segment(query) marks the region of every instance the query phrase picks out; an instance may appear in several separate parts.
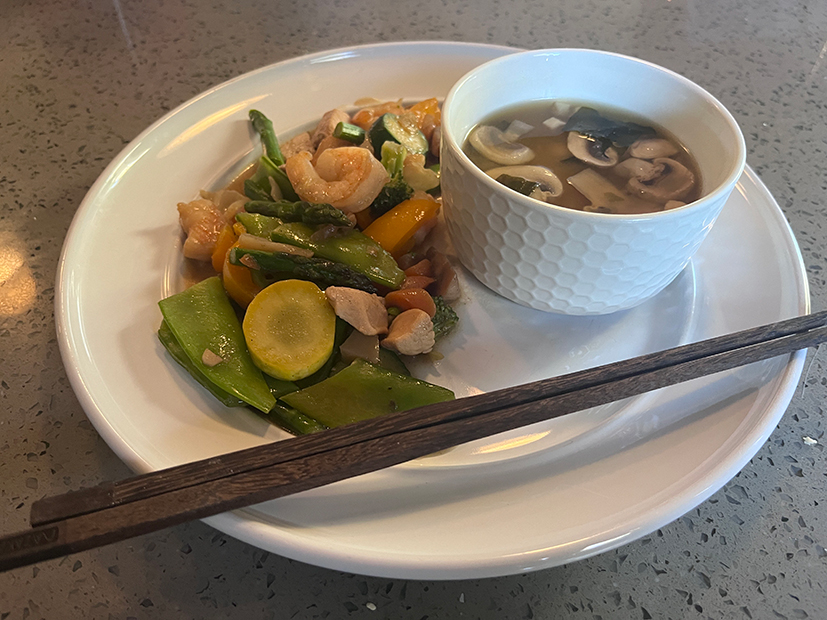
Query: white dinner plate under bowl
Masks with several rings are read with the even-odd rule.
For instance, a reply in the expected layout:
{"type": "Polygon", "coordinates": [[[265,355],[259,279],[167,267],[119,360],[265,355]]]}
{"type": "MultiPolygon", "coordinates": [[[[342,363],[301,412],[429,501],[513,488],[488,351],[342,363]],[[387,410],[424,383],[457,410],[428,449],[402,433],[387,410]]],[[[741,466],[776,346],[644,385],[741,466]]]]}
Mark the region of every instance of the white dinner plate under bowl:
{"type": "MultiPolygon", "coordinates": [[[[269,551],[322,566],[364,574],[426,579],[487,577],[549,567],[611,549],[649,533],[701,503],[739,471],[763,444],[790,402],[802,368],[804,353],[753,365],[473,443],[400,466],[206,520],[220,530],[269,551]]],[[[56,313],[62,355],[75,392],[98,432],[134,471],[145,472],[289,437],[245,409],[227,409],[217,403],[168,357],[154,335],[161,319],[156,301],[183,288],[188,268],[181,258],[176,202],[194,198],[200,188],[216,188],[254,159],[260,145],[248,126],[247,109],[258,108],[272,118],[282,138],[334,107],[347,106],[364,97],[413,100],[444,96],[455,81],[474,66],[514,50],[484,45],[425,42],[376,45],[337,50],[289,60],[236,78],[189,101],[142,133],[110,164],[87,195],[72,224],[60,262],[56,313]]],[[[459,329],[439,345],[442,360],[415,364],[413,373],[464,396],[572,371],[806,313],[809,309],[807,284],[797,244],[775,200],[748,168],[712,231],[687,270],[661,294],[638,308],[604,317],[562,317],[524,308],[496,296],[463,272],[459,329]]]]}

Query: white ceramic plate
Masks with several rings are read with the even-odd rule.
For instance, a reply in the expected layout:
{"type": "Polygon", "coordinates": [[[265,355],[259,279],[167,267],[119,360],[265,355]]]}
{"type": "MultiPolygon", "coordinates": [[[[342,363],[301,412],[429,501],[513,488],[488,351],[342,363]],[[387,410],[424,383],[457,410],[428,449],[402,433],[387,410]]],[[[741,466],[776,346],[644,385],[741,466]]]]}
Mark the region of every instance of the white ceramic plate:
{"type": "MultiPolygon", "coordinates": [[[[638,538],[689,511],[728,481],[762,445],[791,400],[805,358],[803,354],[772,360],[475,443],[394,468],[207,520],[212,526],[261,548],[314,564],[360,573],[407,578],[475,578],[534,570],[593,555],[638,538]]],[[[134,140],[103,173],[81,205],[67,237],[58,273],[57,318],[61,351],[74,388],[91,421],[113,450],[135,471],[148,471],[287,437],[246,410],[222,408],[170,360],[153,335],[161,319],[156,301],[181,288],[185,277],[175,203],[222,183],[254,158],[259,146],[249,130],[245,111],[254,106],[269,114],[283,138],[335,106],[348,105],[362,97],[419,99],[443,95],[469,68],[511,50],[494,46],[442,43],[400,43],[339,50],[291,60],[247,74],[204,93],[163,118],[134,140]]],[[[797,244],[774,199],[749,169],[690,267],[656,299],[630,311],[600,318],[554,316],[511,304],[464,276],[460,330],[441,345],[443,361],[415,367],[415,373],[464,395],[534,380],[806,313],[810,302],[797,244]]]]}

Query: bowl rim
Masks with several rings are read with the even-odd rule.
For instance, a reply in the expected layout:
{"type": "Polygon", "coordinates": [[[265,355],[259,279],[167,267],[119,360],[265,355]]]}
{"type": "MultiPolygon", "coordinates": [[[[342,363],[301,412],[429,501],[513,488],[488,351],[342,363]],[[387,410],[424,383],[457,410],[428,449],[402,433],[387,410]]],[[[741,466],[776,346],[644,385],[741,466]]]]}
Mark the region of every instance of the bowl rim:
{"type": "Polygon", "coordinates": [[[720,101],[700,85],[676,72],[646,60],[618,53],[588,48],[542,48],[531,50],[520,51],[493,59],[474,68],[459,79],[451,88],[443,103],[442,110],[442,148],[451,148],[463,164],[472,174],[492,191],[505,193],[505,198],[532,210],[564,213],[571,217],[595,218],[610,221],[638,222],[679,217],[688,211],[697,210],[728,197],[746,167],[746,146],[743,133],[734,117],[720,101]],[[694,201],[674,209],[637,214],[620,214],[583,211],[540,201],[524,195],[496,181],[474,164],[459,145],[447,122],[450,109],[457,92],[480,73],[496,65],[517,62],[523,57],[561,54],[602,57],[613,57],[629,62],[646,66],[679,82],[705,99],[716,109],[733,131],[736,139],[735,165],[728,176],[713,189],[694,201]]]}

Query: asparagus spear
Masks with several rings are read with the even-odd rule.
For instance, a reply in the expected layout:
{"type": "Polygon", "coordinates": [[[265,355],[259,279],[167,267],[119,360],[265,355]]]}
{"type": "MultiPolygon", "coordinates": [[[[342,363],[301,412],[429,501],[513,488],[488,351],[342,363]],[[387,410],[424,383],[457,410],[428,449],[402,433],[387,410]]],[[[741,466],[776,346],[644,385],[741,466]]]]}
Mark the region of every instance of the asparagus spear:
{"type": "Polygon", "coordinates": [[[338,226],[350,227],[354,225],[343,212],[328,204],[322,203],[312,203],[305,201],[270,201],[252,200],[245,205],[245,210],[250,213],[256,213],[272,217],[276,217],[287,222],[293,222],[300,221],[309,225],[332,224],[338,226]]]}
{"type": "Polygon", "coordinates": [[[251,179],[247,179],[244,183],[244,193],[247,197],[257,201],[268,201],[272,199],[272,197],[268,191],[264,191],[260,186],[251,179]]]}
{"type": "Polygon", "coordinates": [[[298,200],[299,198],[295,192],[285,172],[272,160],[266,155],[262,155],[259,161],[255,174],[245,182],[245,194],[250,198],[254,200],[261,199],[271,199],[271,188],[269,179],[272,178],[279,188],[283,197],[289,200],[298,200]],[[251,193],[250,191],[254,186],[258,191],[251,193]]]}
{"type": "Polygon", "coordinates": [[[271,121],[261,112],[252,108],[249,112],[249,117],[255,130],[259,133],[264,147],[266,156],[278,166],[284,165],[285,161],[280,149],[278,141],[271,121]]]}
{"type": "Polygon", "coordinates": [[[231,264],[251,267],[251,264],[263,271],[284,274],[288,274],[300,279],[310,280],[326,286],[333,285],[350,287],[373,293],[379,292],[376,285],[366,276],[343,264],[316,257],[305,257],[279,252],[270,252],[235,247],[230,252],[229,259],[231,264]],[[240,260],[245,256],[251,257],[245,261],[240,260]]]}
{"type": "Polygon", "coordinates": [[[299,200],[285,172],[280,168],[285,162],[272,123],[264,114],[257,110],[249,110],[249,117],[255,130],[259,133],[265,151],[259,161],[258,168],[252,178],[245,182],[245,195],[254,200],[269,200],[271,190],[269,178],[273,179],[278,186],[283,196],[290,200],[299,200]]]}

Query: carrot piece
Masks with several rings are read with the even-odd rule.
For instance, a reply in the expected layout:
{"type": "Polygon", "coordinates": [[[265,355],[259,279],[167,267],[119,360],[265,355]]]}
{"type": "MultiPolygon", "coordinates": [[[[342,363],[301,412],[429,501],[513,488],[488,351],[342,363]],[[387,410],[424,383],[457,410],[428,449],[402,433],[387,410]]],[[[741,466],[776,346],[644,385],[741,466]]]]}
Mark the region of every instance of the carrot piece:
{"type": "Polygon", "coordinates": [[[404,269],[404,273],[408,276],[422,276],[433,277],[433,269],[430,260],[426,259],[423,259],[408,268],[404,269]]]}
{"type": "Polygon", "coordinates": [[[420,276],[414,275],[412,276],[407,276],[400,287],[401,289],[416,288],[420,288],[425,289],[436,281],[434,278],[426,276],[420,276]]]}
{"type": "Polygon", "coordinates": [[[419,309],[425,311],[432,319],[436,312],[436,306],[434,300],[428,292],[421,288],[406,288],[388,293],[385,297],[385,301],[386,307],[396,307],[403,311],[411,309],[419,309]]]}
{"type": "Polygon", "coordinates": [[[227,224],[221,230],[217,239],[215,248],[211,257],[211,262],[213,267],[216,272],[221,272],[227,254],[232,246],[236,242],[238,238],[233,229],[233,224],[227,224]]]}

